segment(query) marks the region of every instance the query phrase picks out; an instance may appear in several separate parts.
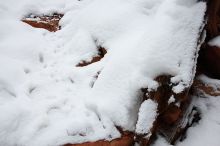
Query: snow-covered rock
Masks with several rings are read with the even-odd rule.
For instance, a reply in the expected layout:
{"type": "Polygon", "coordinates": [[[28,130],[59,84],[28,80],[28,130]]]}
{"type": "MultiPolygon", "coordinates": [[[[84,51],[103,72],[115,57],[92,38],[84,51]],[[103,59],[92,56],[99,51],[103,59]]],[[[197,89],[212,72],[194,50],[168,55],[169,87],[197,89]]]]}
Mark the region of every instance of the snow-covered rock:
{"type": "Polygon", "coordinates": [[[103,139],[110,140],[120,137],[120,133],[115,126],[119,126],[128,131],[135,131],[141,99],[140,88],[147,88],[155,91],[159,85],[154,79],[158,76],[164,74],[171,75],[172,92],[181,93],[186,88],[190,87],[194,78],[197,53],[197,41],[200,33],[206,7],[204,2],[197,2],[193,0],[107,0],[84,0],[80,1],[66,0],[20,0],[19,3],[12,0],[0,1],[0,74],[0,144],[6,146],[18,146],[29,145],[33,146],[60,145],[68,143],[79,143],[103,139]],[[58,13],[65,14],[60,23],[62,29],[54,33],[41,29],[35,29],[19,20],[31,13],[38,15],[58,13]],[[76,67],[83,60],[91,60],[97,52],[97,46],[104,47],[108,53],[98,62],[82,67],[76,67]],[[94,84],[94,77],[100,72],[98,77],[94,84]]]}

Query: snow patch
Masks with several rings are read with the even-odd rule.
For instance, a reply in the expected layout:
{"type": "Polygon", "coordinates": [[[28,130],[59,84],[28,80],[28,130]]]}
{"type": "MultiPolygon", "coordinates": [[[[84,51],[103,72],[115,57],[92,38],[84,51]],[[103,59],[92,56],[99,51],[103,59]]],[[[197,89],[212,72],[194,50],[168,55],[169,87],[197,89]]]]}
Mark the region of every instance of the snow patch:
{"type": "Polygon", "coordinates": [[[175,100],[175,99],[173,95],[169,98],[168,103],[169,104],[170,104],[176,101],[175,100]]]}
{"type": "Polygon", "coordinates": [[[138,134],[147,134],[147,136],[150,136],[151,135],[151,131],[150,131],[153,126],[153,124],[157,116],[157,106],[158,106],[156,102],[155,102],[150,99],[149,99],[145,101],[141,104],[140,110],[139,108],[138,119],[136,126],[136,131],[134,131],[138,134]]]}

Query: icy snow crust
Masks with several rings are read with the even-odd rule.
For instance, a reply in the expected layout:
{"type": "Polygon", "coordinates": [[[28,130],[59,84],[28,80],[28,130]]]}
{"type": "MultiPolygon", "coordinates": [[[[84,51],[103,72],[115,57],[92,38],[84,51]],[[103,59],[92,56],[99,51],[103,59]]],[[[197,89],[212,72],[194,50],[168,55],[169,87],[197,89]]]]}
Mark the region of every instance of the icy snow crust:
{"type": "Polygon", "coordinates": [[[197,3],[196,0],[86,0],[79,1],[73,0],[21,0],[17,1],[13,0],[2,1],[0,3],[0,124],[0,144],[6,146],[49,146],[61,145],[67,143],[75,143],[105,139],[109,140],[121,136],[114,125],[120,126],[126,130],[135,130],[136,122],[141,99],[139,93],[139,88],[146,87],[152,90],[157,88],[157,83],[153,79],[157,76],[163,74],[173,75],[172,82],[177,85],[172,89],[176,92],[181,92],[184,88],[189,86],[194,75],[193,67],[195,63],[194,58],[196,51],[197,40],[205,9],[205,4],[201,2],[197,3]],[[55,12],[65,13],[60,23],[62,29],[54,34],[42,29],[35,29],[19,20],[30,13],[39,14],[47,14],[55,12]],[[90,60],[97,52],[96,45],[104,46],[108,52],[101,61],[82,68],[75,66],[82,60],[90,60]],[[98,71],[102,71],[92,89],[91,86],[98,71]]]}

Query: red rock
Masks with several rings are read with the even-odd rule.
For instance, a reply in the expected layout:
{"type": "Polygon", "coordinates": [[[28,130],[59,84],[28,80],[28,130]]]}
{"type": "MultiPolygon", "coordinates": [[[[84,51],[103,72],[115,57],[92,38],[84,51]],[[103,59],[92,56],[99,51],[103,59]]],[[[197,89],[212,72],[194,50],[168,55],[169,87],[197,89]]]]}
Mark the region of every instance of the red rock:
{"type": "Polygon", "coordinates": [[[203,49],[202,47],[199,54],[198,62],[199,72],[207,75],[208,76],[213,78],[220,79],[220,48],[219,48],[215,46],[203,45],[203,49]]]}
{"type": "Polygon", "coordinates": [[[107,52],[105,48],[101,47],[99,47],[98,52],[98,54],[94,57],[93,57],[91,61],[83,61],[78,64],[77,63],[77,67],[83,67],[91,64],[99,61],[104,57],[107,52]]]}
{"type": "Polygon", "coordinates": [[[153,142],[157,134],[162,134],[167,141],[172,144],[181,136],[181,133],[185,133],[184,132],[186,125],[181,125],[181,121],[185,120],[183,116],[181,115],[188,114],[186,112],[190,102],[190,97],[189,99],[188,90],[190,90],[186,88],[183,93],[177,94],[173,93],[172,89],[172,85],[170,81],[170,80],[172,76],[164,75],[161,76],[159,76],[155,79],[158,83],[159,81],[159,86],[156,91],[154,91],[148,92],[147,89],[141,89],[144,93],[144,99],[151,99],[158,103],[158,107],[157,111],[158,115],[153,124],[153,126],[151,129],[151,136],[146,138],[146,135],[137,135],[136,137],[136,141],[142,146],[148,146],[153,142]],[[168,101],[172,95],[175,99],[175,103],[168,104],[168,101]],[[179,106],[174,105],[178,102],[179,106]]]}
{"type": "Polygon", "coordinates": [[[207,12],[208,20],[206,28],[208,37],[209,39],[214,37],[220,34],[219,32],[220,20],[220,1],[218,0],[208,0],[207,12]]]}
{"type": "Polygon", "coordinates": [[[163,121],[170,125],[173,124],[179,120],[177,119],[180,119],[182,113],[181,109],[173,104],[172,104],[168,106],[167,110],[163,113],[162,118],[165,120],[163,121]]]}
{"type": "Polygon", "coordinates": [[[124,132],[121,138],[118,138],[111,141],[100,140],[95,142],[88,142],[80,144],[67,144],[63,146],[133,146],[134,144],[134,134],[130,132],[124,132]]]}
{"type": "Polygon", "coordinates": [[[202,46],[200,51],[199,52],[198,63],[197,74],[205,74],[210,77],[213,78],[220,79],[220,59],[219,61],[220,53],[220,48],[219,48],[215,46],[209,46],[208,43],[210,40],[219,35],[220,35],[220,1],[218,0],[207,0],[208,2],[207,7],[207,11],[206,15],[208,19],[207,23],[205,27],[207,33],[206,34],[206,38],[204,43],[202,46]]]}
{"type": "Polygon", "coordinates": [[[29,17],[23,18],[22,21],[32,26],[32,27],[41,28],[47,29],[49,31],[54,32],[60,29],[59,25],[59,21],[63,16],[63,14],[55,14],[51,15],[43,15],[41,16],[29,15],[29,17]]]}

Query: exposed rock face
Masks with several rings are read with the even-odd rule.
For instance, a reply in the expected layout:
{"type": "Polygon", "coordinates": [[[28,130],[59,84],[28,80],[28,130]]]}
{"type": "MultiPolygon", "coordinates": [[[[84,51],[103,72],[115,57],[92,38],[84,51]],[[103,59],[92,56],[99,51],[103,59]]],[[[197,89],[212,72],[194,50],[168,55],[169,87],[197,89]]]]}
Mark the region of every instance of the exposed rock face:
{"type": "Polygon", "coordinates": [[[218,0],[208,0],[208,5],[207,12],[208,20],[206,29],[207,31],[207,38],[209,39],[218,35],[219,35],[220,27],[220,1],[218,0]]]}
{"type": "Polygon", "coordinates": [[[198,62],[198,74],[201,73],[205,74],[210,77],[220,79],[220,63],[219,59],[220,55],[220,48],[219,48],[216,46],[212,46],[208,45],[208,42],[215,37],[219,35],[220,35],[220,1],[218,0],[209,0],[208,2],[207,13],[207,15],[206,13],[208,19],[206,27],[206,39],[204,43],[201,48],[199,55],[198,62]]]}
{"type": "Polygon", "coordinates": [[[60,29],[59,22],[59,21],[63,16],[63,14],[56,14],[56,13],[52,15],[47,15],[37,16],[32,14],[27,17],[22,19],[22,21],[32,26],[32,27],[41,28],[47,29],[49,31],[54,32],[60,29]]]}
{"type": "Polygon", "coordinates": [[[157,108],[158,115],[154,122],[153,126],[151,130],[152,135],[150,137],[146,137],[146,135],[139,135],[135,136],[137,137],[136,141],[142,146],[146,146],[150,144],[154,139],[157,134],[163,135],[171,144],[175,143],[176,139],[179,138],[179,137],[184,130],[186,126],[187,125],[183,122],[184,118],[190,114],[186,109],[187,109],[190,103],[190,99],[188,96],[188,89],[186,89],[183,93],[177,94],[173,93],[172,88],[172,86],[170,80],[171,76],[160,76],[155,79],[155,80],[159,82],[160,84],[156,91],[154,91],[148,92],[147,89],[141,89],[144,93],[144,99],[151,99],[158,103],[158,110],[157,108]],[[174,98],[174,101],[170,103],[169,100],[170,98],[174,98]]]}
{"type": "Polygon", "coordinates": [[[192,85],[192,89],[195,95],[196,94],[204,94],[212,96],[220,96],[220,87],[218,85],[214,86],[212,86],[209,84],[205,83],[201,80],[200,79],[196,79],[194,82],[193,87],[192,85]]]}
{"type": "Polygon", "coordinates": [[[220,48],[219,48],[216,46],[209,46],[208,44],[204,44],[201,49],[200,54],[198,61],[199,61],[199,68],[200,72],[205,74],[210,77],[218,79],[220,79],[220,59],[219,61],[220,55],[220,48]]]}
{"type": "Polygon", "coordinates": [[[133,146],[134,144],[134,139],[133,141],[134,135],[134,134],[130,132],[123,132],[121,138],[115,139],[111,141],[106,141],[102,140],[94,142],[88,142],[80,144],[67,144],[63,146],[133,146]]]}
{"type": "Polygon", "coordinates": [[[107,52],[105,48],[101,47],[98,47],[98,54],[91,59],[91,61],[83,61],[78,64],[77,67],[83,67],[91,64],[99,61],[104,57],[107,52]]]}

